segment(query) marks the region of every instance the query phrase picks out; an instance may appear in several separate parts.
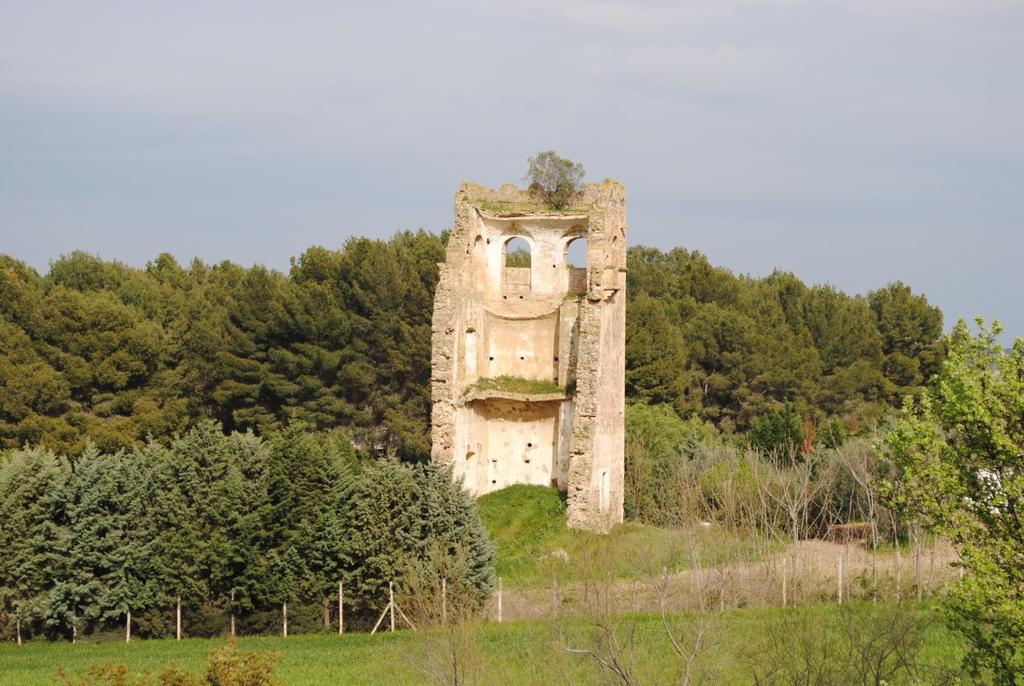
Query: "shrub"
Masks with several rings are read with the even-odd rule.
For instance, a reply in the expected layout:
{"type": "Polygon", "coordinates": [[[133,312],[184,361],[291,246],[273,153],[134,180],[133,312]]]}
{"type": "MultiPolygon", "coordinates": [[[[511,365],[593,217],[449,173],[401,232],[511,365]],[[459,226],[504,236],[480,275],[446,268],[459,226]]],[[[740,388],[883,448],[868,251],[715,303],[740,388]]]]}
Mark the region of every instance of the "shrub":
{"type": "Polygon", "coordinates": [[[751,447],[762,451],[792,458],[797,454],[804,442],[804,433],[800,414],[792,405],[788,404],[781,409],[768,412],[755,419],[752,423],[748,436],[751,447]]]}
{"type": "Polygon", "coordinates": [[[126,665],[109,663],[90,668],[85,675],[78,678],[71,677],[59,669],[55,678],[61,686],[280,686],[280,681],[273,675],[281,655],[276,653],[239,652],[233,641],[209,652],[203,676],[199,677],[184,671],[172,662],[155,675],[147,673],[133,677],[126,665]]]}

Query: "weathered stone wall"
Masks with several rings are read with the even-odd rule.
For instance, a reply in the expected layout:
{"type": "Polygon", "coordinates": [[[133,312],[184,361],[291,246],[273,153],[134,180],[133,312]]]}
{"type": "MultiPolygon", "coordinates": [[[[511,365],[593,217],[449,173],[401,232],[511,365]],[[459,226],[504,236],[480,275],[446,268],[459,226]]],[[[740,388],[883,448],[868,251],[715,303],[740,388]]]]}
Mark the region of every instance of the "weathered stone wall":
{"type": "Polygon", "coordinates": [[[435,297],[433,326],[432,423],[434,460],[450,465],[475,496],[515,483],[545,484],[568,490],[568,525],[603,532],[622,520],[624,415],[625,190],[612,180],[588,185],[567,211],[551,212],[537,196],[508,184],[496,190],[465,183],[456,195],[455,220],[435,297]],[[560,386],[556,394],[542,384],[533,392],[499,386],[481,392],[474,383],[506,376],[560,386]],[[531,267],[510,268],[504,263],[509,240],[522,237],[531,247],[531,267]],[[587,269],[571,268],[566,259],[569,242],[587,240],[587,269]]]}

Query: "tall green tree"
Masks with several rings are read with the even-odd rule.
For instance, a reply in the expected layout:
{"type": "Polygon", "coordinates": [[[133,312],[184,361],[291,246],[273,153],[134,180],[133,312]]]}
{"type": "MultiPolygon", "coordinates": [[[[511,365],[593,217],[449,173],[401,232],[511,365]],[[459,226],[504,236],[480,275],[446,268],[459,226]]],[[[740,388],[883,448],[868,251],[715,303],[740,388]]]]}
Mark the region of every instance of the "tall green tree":
{"type": "Polygon", "coordinates": [[[295,598],[309,600],[326,597],[336,588],[341,572],[343,529],[342,514],[347,498],[347,481],[342,458],[308,433],[303,425],[294,423],[269,439],[269,454],[264,476],[268,504],[264,525],[268,538],[270,574],[278,579],[272,590],[277,602],[295,598]]]}
{"type": "Polygon", "coordinates": [[[431,464],[406,465],[390,458],[363,463],[358,478],[354,479],[344,520],[346,535],[343,549],[347,572],[346,588],[351,590],[356,611],[368,616],[380,611],[386,602],[389,581],[401,584],[404,569],[412,565],[422,574],[426,568],[434,572],[434,579],[444,572],[437,567],[460,568],[461,576],[448,580],[460,586],[463,597],[475,594],[481,600],[493,587],[493,563],[494,547],[476,512],[472,499],[452,477],[450,470],[431,464]]]}
{"type": "Polygon", "coordinates": [[[999,685],[1020,684],[1024,670],[1024,562],[1024,344],[1019,337],[1009,352],[998,343],[999,324],[987,327],[979,320],[979,332],[973,335],[962,320],[948,339],[948,355],[919,402],[908,402],[900,420],[886,440],[894,472],[889,488],[890,497],[905,511],[954,541],[968,573],[950,595],[953,623],[968,639],[971,646],[967,662],[976,675],[980,668],[991,668],[999,685]]]}
{"type": "Polygon", "coordinates": [[[106,628],[123,620],[127,610],[132,609],[137,615],[152,603],[146,592],[145,579],[150,570],[147,559],[151,542],[142,534],[147,528],[145,521],[148,503],[143,493],[148,465],[135,454],[121,451],[111,454],[100,453],[93,445],[75,460],[66,495],[67,519],[65,556],[59,568],[50,571],[59,580],[50,601],[53,621],[66,634],[106,628]]]}
{"type": "Polygon", "coordinates": [[[61,570],[66,568],[64,528],[67,520],[65,497],[69,475],[68,463],[42,448],[14,452],[0,466],[0,510],[3,514],[3,521],[0,525],[0,547],[3,563],[0,567],[0,606],[4,613],[19,621],[24,635],[44,630],[49,613],[49,597],[61,570]]]}
{"type": "Polygon", "coordinates": [[[897,282],[868,294],[868,299],[881,338],[885,357],[883,370],[887,378],[896,387],[895,392],[898,396],[913,394],[937,371],[942,359],[942,313],[938,308],[931,306],[923,296],[915,295],[907,285],[897,282]]]}

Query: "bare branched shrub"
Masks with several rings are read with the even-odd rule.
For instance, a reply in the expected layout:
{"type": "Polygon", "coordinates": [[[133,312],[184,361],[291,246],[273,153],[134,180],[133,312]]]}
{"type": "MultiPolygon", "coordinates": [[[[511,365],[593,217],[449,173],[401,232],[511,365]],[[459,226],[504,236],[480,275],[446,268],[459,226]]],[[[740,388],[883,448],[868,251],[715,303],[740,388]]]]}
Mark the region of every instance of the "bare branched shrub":
{"type": "Polygon", "coordinates": [[[624,685],[661,682],[691,686],[715,681],[716,672],[705,658],[719,644],[721,619],[727,610],[734,608],[738,595],[729,575],[700,569],[700,558],[696,548],[690,548],[691,568],[689,576],[670,574],[666,567],[658,579],[644,582],[616,580],[605,563],[607,555],[599,553],[588,559],[574,617],[563,617],[559,622],[559,644],[567,654],[588,658],[603,682],[624,685]],[[646,660],[651,644],[663,641],[669,644],[671,664],[660,658],[655,665],[646,660]],[[658,610],[658,623],[652,625],[647,610],[652,596],[658,610]],[[692,608],[680,613],[682,607],[692,608]]]}
{"type": "Polygon", "coordinates": [[[416,649],[410,656],[412,663],[430,682],[444,686],[468,686],[482,682],[486,669],[485,659],[481,647],[482,604],[477,589],[458,580],[467,578],[468,551],[464,549],[446,550],[434,547],[425,563],[421,560],[402,565],[401,590],[396,600],[403,620],[407,620],[417,634],[416,649]]]}
{"type": "MultiPolygon", "coordinates": [[[[687,589],[681,588],[678,578],[670,577],[666,570],[657,586],[661,622],[664,633],[671,645],[681,673],[675,683],[687,686],[711,682],[715,674],[702,660],[703,655],[716,647],[720,639],[719,632],[722,616],[728,606],[722,600],[726,595],[725,587],[714,587],[700,581],[700,576],[693,577],[698,580],[687,589]],[[694,614],[672,615],[669,610],[672,595],[687,591],[691,605],[695,607],[694,614]]],[[[694,554],[692,562],[691,574],[698,575],[700,570],[699,558],[694,554]]]]}
{"type": "Polygon", "coordinates": [[[855,684],[876,685],[890,683],[897,678],[913,683],[943,683],[943,676],[922,663],[919,654],[924,632],[934,620],[929,611],[907,602],[875,605],[845,606],[826,614],[805,609],[793,609],[780,612],[764,624],[762,634],[745,653],[750,674],[757,685],[798,685],[843,686],[855,684]]]}
{"type": "Polygon", "coordinates": [[[577,628],[572,618],[562,615],[557,618],[559,642],[566,654],[588,657],[595,664],[602,679],[610,683],[633,686],[639,683],[635,673],[635,656],[638,622],[636,583],[624,588],[614,575],[602,546],[595,546],[579,563],[582,577],[578,590],[579,596],[574,614],[582,617],[582,624],[577,628]]]}

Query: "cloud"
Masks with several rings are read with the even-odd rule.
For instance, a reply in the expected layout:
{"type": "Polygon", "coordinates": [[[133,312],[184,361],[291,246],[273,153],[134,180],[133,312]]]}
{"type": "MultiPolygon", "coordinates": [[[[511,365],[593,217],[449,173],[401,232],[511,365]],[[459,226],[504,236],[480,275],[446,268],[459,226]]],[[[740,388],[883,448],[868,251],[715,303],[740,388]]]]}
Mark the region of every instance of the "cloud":
{"type": "MultiPolygon", "coordinates": [[[[904,263],[911,277],[964,248],[963,234],[1024,226],[1014,182],[1024,169],[1024,92],[1018,86],[1024,3],[1005,0],[428,0],[423,3],[231,0],[210,4],[93,2],[82,4],[37,0],[9,6],[0,31],[0,250],[36,251],[40,265],[62,249],[120,246],[102,237],[138,232],[138,254],[157,254],[172,240],[209,258],[244,258],[272,263],[282,252],[281,226],[288,226],[288,245],[341,242],[350,233],[385,234],[401,226],[443,227],[450,218],[450,192],[465,177],[493,183],[519,178],[527,154],[550,147],[582,161],[595,177],[615,176],[629,185],[635,241],[702,249],[726,264],[776,266],[817,274],[826,265],[835,283],[878,283],[904,263]],[[881,245],[909,229],[946,231],[932,243],[896,241],[885,275],[858,252],[844,264],[821,245],[881,245]],[[47,240],[9,230],[14,225],[48,228],[47,240]],[[215,230],[224,240],[214,250],[203,237],[215,230]],[[750,234],[769,234],[763,244],[748,250],[750,234]]],[[[1019,253],[1024,244],[1000,236],[1001,253],[1019,253]]],[[[1019,293],[1024,277],[1016,273],[1000,288],[1019,293]]]]}

